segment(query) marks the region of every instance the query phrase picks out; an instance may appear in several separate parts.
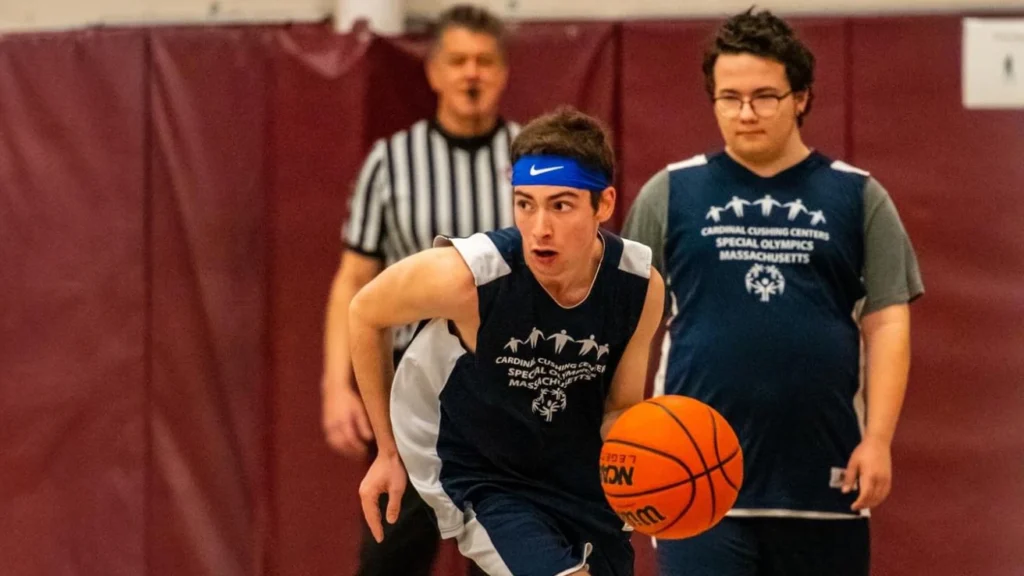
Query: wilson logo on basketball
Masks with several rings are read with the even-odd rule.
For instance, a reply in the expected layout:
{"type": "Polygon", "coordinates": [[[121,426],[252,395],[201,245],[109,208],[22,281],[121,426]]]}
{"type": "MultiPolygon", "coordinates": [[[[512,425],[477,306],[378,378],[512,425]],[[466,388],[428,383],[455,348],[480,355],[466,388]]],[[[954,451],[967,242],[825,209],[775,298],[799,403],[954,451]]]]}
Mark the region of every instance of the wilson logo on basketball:
{"type": "Polygon", "coordinates": [[[666,540],[688,538],[704,532],[716,524],[734,505],[743,481],[743,458],[739,440],[729,423],[710,406],[692,398],[675,395],[662,395],[636,404],[620,415],[605,437],[598,463],[601,474],[601,487],[610,506],[626,523],[640,533],[666,540]]]}
{"type": "Polygon", "coordinates": [[[633,510],[629,510],[622,512],[618,512],[618,515],[627,523],[632,526],[651,526],[659,523],[667,519],[653,506],[649,505],[633,510]]]}
{"type": "Polygon", "coordinates": [[[600,468],[603,483],[609,485],[620,485],[633,486],[633,479],[634,467],[606,465],[601,465],[600,468]]]}

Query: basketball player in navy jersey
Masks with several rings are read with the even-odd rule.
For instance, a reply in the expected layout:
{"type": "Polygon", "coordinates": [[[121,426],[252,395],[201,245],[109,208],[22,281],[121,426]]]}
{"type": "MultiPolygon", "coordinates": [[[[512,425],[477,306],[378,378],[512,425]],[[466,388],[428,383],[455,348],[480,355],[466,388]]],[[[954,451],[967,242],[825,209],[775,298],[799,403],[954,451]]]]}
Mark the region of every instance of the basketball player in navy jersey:
{"type": "Polygon", "coordinates": [[[862,170],[828,158],[803,143],[799,128],[811,109],[814,57],[783,21],[767,12],[747,12],[731,18],[720,28],[704,59],[706,84],[725,143],[725,152],[694,157],[668,166],[648,181],[631,210],[623,235],[650,245],[669,286],[672,312],[655,391],[694,397],[715,407],[737,431],[744,453],[745,479],[734,508],[719,525],[692,539],[656,542],[661,576],[866,576],[869,572],[868,510],[888,497],[892,474],[890,448],[907,383],[910,353],[910,302],[923,293],[916,257],[893,204],[879,182],[862,170]],[[862,340],[867,372],[860,374],[862,340]]]}
{"type": "Polygon", "coordinates": [[[664,285],[658,272],[651,267],[651,249],[601,230],[614,211],[613,157],[608,138],[595,119],[567,108],[530,122],[512,144],[515,228],[438,241],[436,247],[396,263],[358,292],[349,310],[353,366],[379,446],[379,453],[359,488],[366,520],[378,541],[384,536],[378,498],[387,493],[386,521],[397,520],[407,478],[434,511],[443,538],[456,538],[461,552],[490,575],[582,575],[621,576],[633,574],[633,550],[623,523],[606,503],[599,480],[599,457],[603,435],[618,415],[642,399],[651,340],[663,315],[664,285]],[[427,319],[393,375],[388,328],[427,319]]]}

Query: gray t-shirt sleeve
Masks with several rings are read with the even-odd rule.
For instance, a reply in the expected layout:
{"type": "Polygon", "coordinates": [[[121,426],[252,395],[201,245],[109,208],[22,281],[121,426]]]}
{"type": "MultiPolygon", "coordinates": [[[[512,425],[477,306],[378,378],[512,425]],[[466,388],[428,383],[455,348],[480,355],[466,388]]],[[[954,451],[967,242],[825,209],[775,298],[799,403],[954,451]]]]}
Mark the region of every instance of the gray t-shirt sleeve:
{"type": "Polygon", "coordinates": [[[622,230],[622,237],[639,242],[651,248],[653,253],[652,264],[664,277],[664,251],[668,218],[669,178],[668,169],[663,169],[650,178],[641,189],[628,214],[622,230]]]}
{"type": "Polygon", "coordinates": [[[865,261],[863,275],[866,292],[866,297],[862,314],[867,314],[892,305],[908,303],[925,293],[915,252],[894,204],[886,191],[876,179],[869,178],[864,189],[864,239],[865,261]]]}

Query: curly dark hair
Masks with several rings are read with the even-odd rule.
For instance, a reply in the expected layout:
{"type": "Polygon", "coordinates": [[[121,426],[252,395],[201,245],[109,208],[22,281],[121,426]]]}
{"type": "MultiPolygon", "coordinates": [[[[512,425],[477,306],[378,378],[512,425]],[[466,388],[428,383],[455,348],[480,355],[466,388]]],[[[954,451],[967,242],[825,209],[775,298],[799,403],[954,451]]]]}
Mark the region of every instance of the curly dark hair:
{"type": "MultiPolygon", "coordinates": [[[[591,169],[599,171],[607,177],[609,182],[613,180],[615,159],[609,134],[602,122],[570,106],[561,106],[554,111],[534,119],[526,125],[512,142],[510,150],[510,158],[513,165],[521,156],[532,155],[554,155],[568,157],[591,169]]],[[[598,208],[601,191],[593,191],[590,196],[593,208],[598,208]]]]}
{"type": "Polygon", "coordinates": [[[738,54],[747,53],[774,60],[784,65],[787,78],[794,93],[807,92],[806,106],[796,120],[801,126],[804,118],[810,111],[814,96],[813,91],[815,60],[813,53],[797,38],[792,29],[786,22],[765,9],[755,14],[752,7],[745,12],[733,16],[720,26],[705,51],[702,68],[705,76],[705,87],[710,97],[714,97],[715,85],[713,69],[720,54],[738,54]]]}

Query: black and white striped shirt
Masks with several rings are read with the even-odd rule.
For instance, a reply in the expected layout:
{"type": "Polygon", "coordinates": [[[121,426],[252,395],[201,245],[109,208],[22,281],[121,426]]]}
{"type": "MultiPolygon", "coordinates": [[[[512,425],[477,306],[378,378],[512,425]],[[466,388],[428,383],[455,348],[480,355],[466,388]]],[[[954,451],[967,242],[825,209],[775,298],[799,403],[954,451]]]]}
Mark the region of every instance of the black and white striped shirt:
{"type": "Polygon", "coordinates": [[[465,237],[474,233],[512,226],[514,222],[512,192],[509,177],[509,150],[511,142],[519,130],[518,124],[500,121],[490,133],[476,137],[462,138],[448,135],[434,121],[422,120],[409,127],[375,143],[362,168],[351,201],[349,219],[343,231],[343,239],[349,248],[362,254],[379,258],[387,265],[407,256],[431,247],[434,237],[438,235],[465,237]]]}
{"type": "MultiPolygon", "coordinates": [[[[361,254],[381,259],[385,266],[430,247],[437,235],[468,237],[474,233],[514,226],[509,154],[511,142],[519,131],[519,125],[501,120],[489,134],[467,138],[449,135],[434,121],[425,119],[374,144],[360,172],[350,203],[349,219],[342,231],[343,240],[348,248],[361,254]]],[[[396,349],[403,350],[412,338],[412,326],[393,331],[396,349]]]]}

